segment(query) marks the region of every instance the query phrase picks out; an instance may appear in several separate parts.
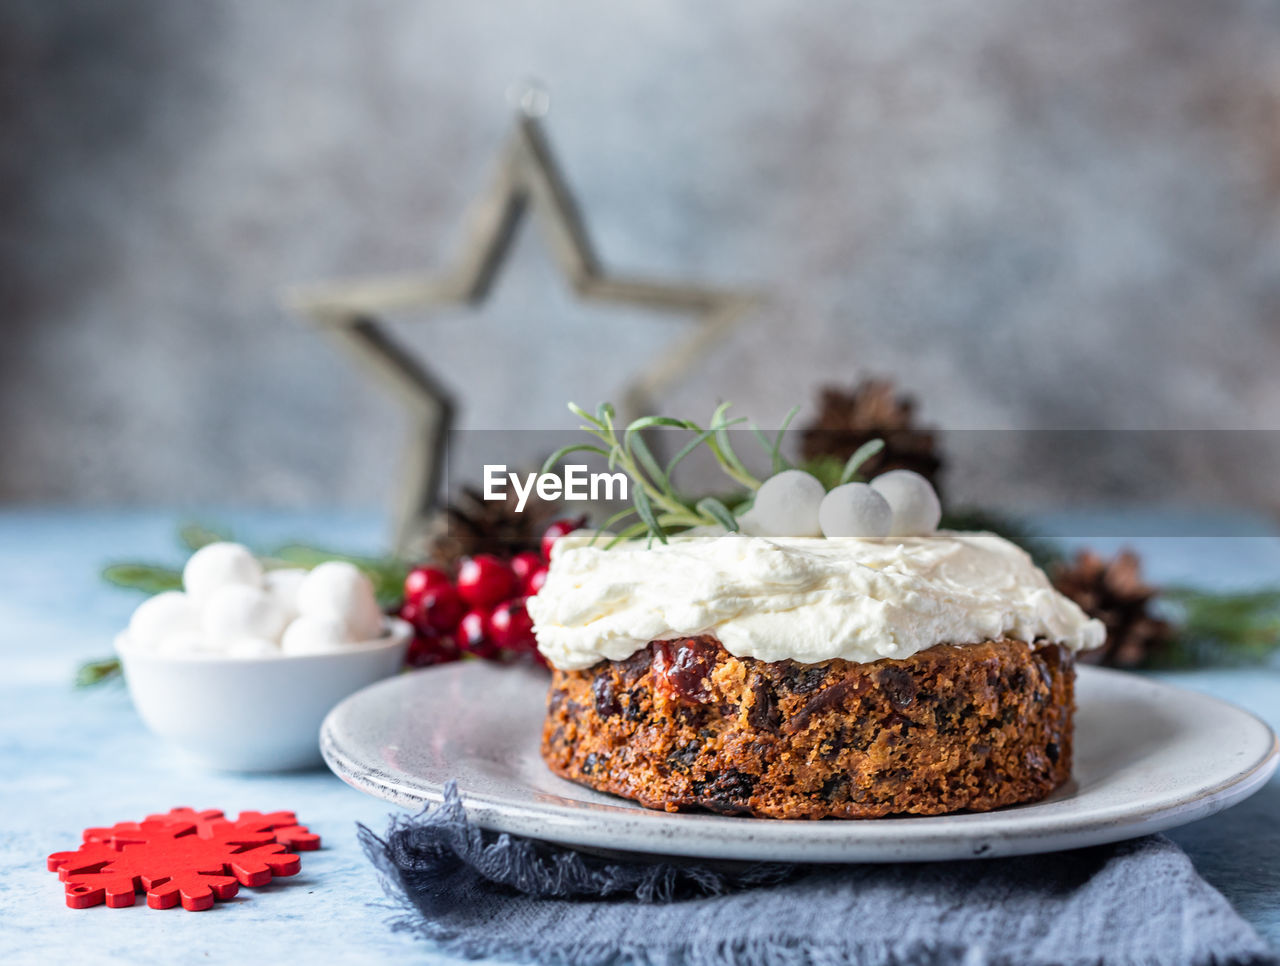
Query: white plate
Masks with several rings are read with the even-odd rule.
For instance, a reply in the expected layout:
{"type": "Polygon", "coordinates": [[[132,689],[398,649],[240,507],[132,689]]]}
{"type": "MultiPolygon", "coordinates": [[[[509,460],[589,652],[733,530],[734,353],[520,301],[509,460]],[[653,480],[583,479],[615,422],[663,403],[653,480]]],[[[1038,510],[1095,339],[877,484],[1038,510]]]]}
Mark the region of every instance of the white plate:
{"type": "Polygon", "coordinates": [[[1084,667],[1079,672],[1074,779],[1043,802],[983,813],[867,820],[791,821],[654,811],[562,780],[547,770],[538,753],[547,678],[532,671],[468,662],[401,676],[370,686],[342,702],[326,717],[321,734],[322,751],[331,768],[346,782],[371,794],[411,808],[440,800],[445,782],[456,778],[469,816],[483,827],[595,849],[716,859],[824,862],[925,861],[1038,853],[1110,842],[1168,829],[1208,816],[1245,798],[1261,786],[1276,768],[1280,747],[1270,728],[1252,715],[1216,699],[1127,673],[1084,667]]]}

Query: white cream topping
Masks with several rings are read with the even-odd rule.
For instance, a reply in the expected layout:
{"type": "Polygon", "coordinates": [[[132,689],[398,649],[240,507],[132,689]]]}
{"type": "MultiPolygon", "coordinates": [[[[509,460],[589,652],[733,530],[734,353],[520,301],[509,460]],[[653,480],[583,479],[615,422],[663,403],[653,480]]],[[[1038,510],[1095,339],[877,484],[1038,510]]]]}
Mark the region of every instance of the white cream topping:
{"type": "Polygon", "coordinates": [[[906,657],[940,643],[1047,639],[1077,651],[1102,645],[1105,627],[1057,591],[1021,548],[994,534],[941,531],[931,536],[874,539],[772,538],[741,536],[674,538],[666,545],[627,544],[607,550],[561,540],[542,590],[527,602],[541,653],[558,669],[586,668],[602,659],[621,660],[653,640],[713,633],[731,654],[770,662],[787,659],[809,664],[835,658],[857,662],[906,657]]]}

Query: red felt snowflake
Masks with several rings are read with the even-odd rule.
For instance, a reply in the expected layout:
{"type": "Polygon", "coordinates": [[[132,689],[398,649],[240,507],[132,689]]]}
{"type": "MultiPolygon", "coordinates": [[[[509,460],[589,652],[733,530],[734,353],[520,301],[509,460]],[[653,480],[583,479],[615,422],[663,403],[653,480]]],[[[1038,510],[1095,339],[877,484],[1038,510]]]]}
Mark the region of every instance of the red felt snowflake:
{"type": "Polygon", "coordinates": [[[225,818],[222,812],[213,810],[197,813],[190,809],[181,808],[172,810],[166,815],[148,816],[148,819],[158,819],[191,820],[196,822],[198,833],[204,837],[226,837],[232,835],[264,835],[294,851],[307,851],[319,849],[320,837],[297,823],[294,812],[284,811],[265,813],[254,811],[241,812],[234,821],[225,818]]]}
{"type": "Polygon", "coordinates": [[[215,899],[228,899],[237,893],[239,885],[262,886],[276,877],[297,874],[301,859],[287,847],[304,850],[319,848],[319,838],[298,824],[292,812],[244,812],[235,820],[226,819],[221,811],[181,808],[134,823],[124,822],[109,827],[85,829],[83,844],[75,851],[54,853],[48,857],[48,869],[58,872],[65,885],[67,906],[82,909],[105,902],[110,907],[132,906],[140,889],[146,892],[148,906],[161,909],[180,904],[193,911],[211,908],[215,899]]]}

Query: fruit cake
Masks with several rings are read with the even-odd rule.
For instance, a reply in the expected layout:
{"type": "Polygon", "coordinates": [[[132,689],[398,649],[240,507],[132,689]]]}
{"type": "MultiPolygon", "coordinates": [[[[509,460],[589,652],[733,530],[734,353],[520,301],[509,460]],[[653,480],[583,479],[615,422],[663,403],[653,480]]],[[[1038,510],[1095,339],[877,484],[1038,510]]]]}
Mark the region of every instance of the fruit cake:
{"type": "Polygon", "coordinates": [[[566,779],[667,811],[695,809],[772,818],[862,818],[989,809],[1041,799],[1070,777],[1075,651],[1100,646],[1106,631],[1054,588],[1021,548],[993,534],[938,532],[926,536],[853,539],[732,535],[676,538],[660,545],[625,544],[609,549],[567,539],[558,543],[541,593],[528,602],[540,650],[553,669],[541,750],[549,768],[566,779]]]}
{"type": "Polygon", "coordinates": [[[858,663],[837,659],[815,664],[733,657],[711,636],[652,643],[625,660],[604,662],[585,670],[554,672],[542,751],[552,770],[565,778],[666,810],[699,807],[721,813],[786,818],[866,818],[898,813],[932,814],[965,809],[983,810],[1042,797],[1068,778],[1071,769],[1072,657],[1061,645],[1003,641],[959,646],[939,645],[905,659],[858,663]]]}

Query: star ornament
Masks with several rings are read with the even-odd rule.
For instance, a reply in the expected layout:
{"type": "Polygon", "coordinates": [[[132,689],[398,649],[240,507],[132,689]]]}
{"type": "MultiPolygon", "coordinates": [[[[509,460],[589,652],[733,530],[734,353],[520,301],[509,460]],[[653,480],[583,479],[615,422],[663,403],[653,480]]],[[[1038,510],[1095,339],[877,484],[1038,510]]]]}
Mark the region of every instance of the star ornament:
{"type": "Polygon", "coordinates": [[[395,522],[397,551],[406,553],[438,505],[445,462],[444,447],[457,408],[451,394],[429,368],[389,335],[379,318],[387,313],[479,304],[486,300],[507,258],[522,220],[528,215],[540,222],[556,263],[579,298],[586,301],[644,307],[658,312],[687,314],[698,323],[683,344],[640,373],[620,392],[620,411],[627,419],[651,413],[654,400],[706,357],[761,298],[760,294],[607,273],[589,237],[580,211],[554,157],[540,122],[546,100],[526,96],[498,159],[496,174],[487,190],[471,206],[463,246],[452,269],[437,275],[407,274],[320,284],[297,289],[288,296],[289,307],[329,336],[402,404],[410,417],[411,431],[395,522]]]}

